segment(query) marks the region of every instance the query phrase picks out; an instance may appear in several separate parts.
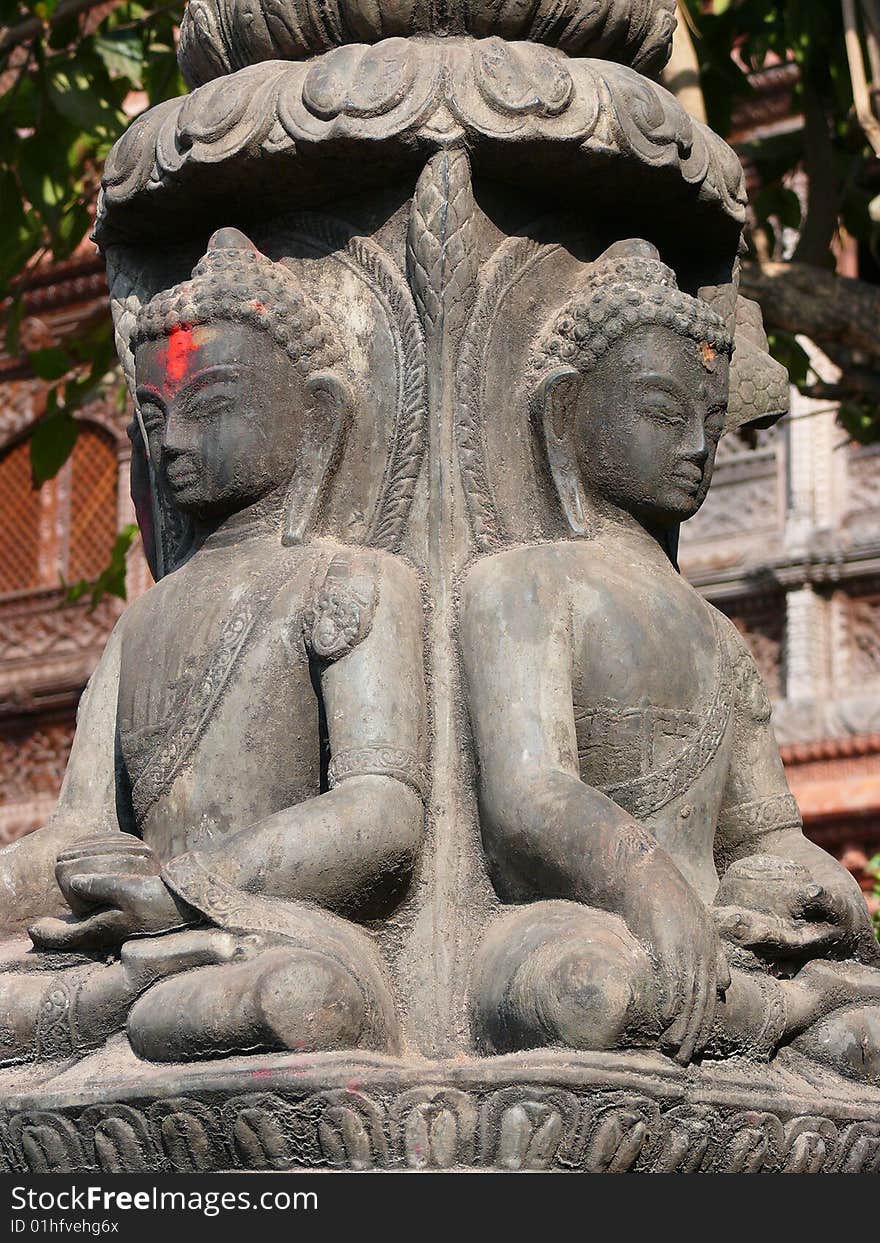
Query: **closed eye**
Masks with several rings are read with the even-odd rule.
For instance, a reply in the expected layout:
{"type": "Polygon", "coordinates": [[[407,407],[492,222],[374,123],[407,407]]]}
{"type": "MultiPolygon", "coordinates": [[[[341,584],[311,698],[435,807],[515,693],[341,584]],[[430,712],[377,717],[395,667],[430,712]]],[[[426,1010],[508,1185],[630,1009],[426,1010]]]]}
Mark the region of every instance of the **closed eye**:
{"type": "Polygon", "coordinates": [[[215,417],[234,408],[235,401],[234,393],[218,386],[207,389],[202,389],[188,397],[180,403],[179,409],[183,414],[197,419],[215,417]]]}
{"type": "Polygon", "coordinates": [[[670,423],[679,423],[684,421],[686,417],[685,412],[678,406],[671,403],[654,401],[645,403],[644,408],[645,413],[651,417],[670,423]]]}
{"type": "Polygon", "coordinates": [[[723,423],[726,412],[726,405],[719,405],[707,411],[705,419],[705,429],[707,434],[716,437],[720,437],[723,427],[723,423]]]}

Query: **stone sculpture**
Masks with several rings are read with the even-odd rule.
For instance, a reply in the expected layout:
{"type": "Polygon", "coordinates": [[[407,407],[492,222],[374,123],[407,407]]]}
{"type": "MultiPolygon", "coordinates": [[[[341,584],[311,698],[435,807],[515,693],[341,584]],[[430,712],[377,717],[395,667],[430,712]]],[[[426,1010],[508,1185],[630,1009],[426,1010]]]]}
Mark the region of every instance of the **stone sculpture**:
{"type": "Polygon", "coordinates": [[[769,723],[771,703],[739,633],[678,576],[669,557],[673,529],[696,512],[706,494],[727,409],[730,336],[719,314],[676,288],[675,276],[647,243],[618,243],[596,262],[576,295],[555,316],[536,345],[534,415],[570,538],[519,548],[477,561],[463,586],[462,643],[480,773],[480,810],[489,871],[503,900],[523,904],[493,924],[477,957],[472,1005],[477,1043],[491,1053],[551,1044],[592,1049],[659,1044],[684,1065],[703,1053],[767,1056],[791,1041],[856,1078],[876,1079],[880,1046],[880,953],[858,885],[836,861],[805,838],[769,723]],[[829,950],[863,962],[825,962],[829,950]]]}
{"type": "Polygon", "coordinates": [[[191,280],[157,297],[142,310],[134,334],[138,419],[149,449],[149,463],[192,524],[192,545],[177,568],[123,615],[90,687],[58,811],[49,826],[7,854],[5,880],[24,910],[19,878],[29,868],[31,909],[52,906],[53,873],[73,917],[43,917],[30,928],[31,940],[45,954],[28,974],[6,973],[7,1058],[56,1055],[89,1049],[127,1021],[131,1046],[145,1058],[172,1061],[264,1048],[398,1047],[396,1020],[385,974],[368,939],[335,912],[367,920],[394,908],[418,851],[422,825],[424,718],[420,596],[415,576],[391,556],[322,541],[302,545],[329,467],[341,446],[352,403],[340,348],[323,316],[285,268],[266,259],[235,229],[218,232],[191,280]],[[120,961],[56,968],[54,951],[112,951],[120,961]]]}
{"type": "Polygon", "coordinates": [[[95,235],[106,256],[117,342],[134,404],[132,491],[156,586],[126,610],[86,693],[59,809],[45,828],[0,854],[5,936],[0,974],[0,1158],[13,1170],[420,1168],[865,1171],[880,1168],[880,956],[860,894],[838,864],[805,840],[772,735],[768,697],[740,637],[675,572],[677,529],[704,500],[719,436],[749,422],[767,426],[786,409],[786,375],[769,357],[758,310],[736,293],[745,198],[737,157],[651,80],[669,52],[671,0],[617,0],[549,6],[303,4],[192,0],[181,31],[180,62],[194,90],[141,116],[109,156],[95,235]]]}

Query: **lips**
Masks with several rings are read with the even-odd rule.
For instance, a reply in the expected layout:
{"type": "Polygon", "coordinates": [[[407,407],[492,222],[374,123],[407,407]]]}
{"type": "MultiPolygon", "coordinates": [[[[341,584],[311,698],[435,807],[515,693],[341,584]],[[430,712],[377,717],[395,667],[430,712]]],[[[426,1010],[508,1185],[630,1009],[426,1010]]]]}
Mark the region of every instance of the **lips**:
{"type": "Polygon", "coordinates": [[[183,459],[176,459],[166,465],[166,475],[169,481],[173,486],[180,487],[198,481],[199,471],[196,465],[183,459]]]}
{"type": "Polygon", "coordinates": [[[703,472],[699,467],[687,465],[677,467],[671,474],[672,481],[690,488],[697,488],[702,484],[703,478],[703,472]]]}

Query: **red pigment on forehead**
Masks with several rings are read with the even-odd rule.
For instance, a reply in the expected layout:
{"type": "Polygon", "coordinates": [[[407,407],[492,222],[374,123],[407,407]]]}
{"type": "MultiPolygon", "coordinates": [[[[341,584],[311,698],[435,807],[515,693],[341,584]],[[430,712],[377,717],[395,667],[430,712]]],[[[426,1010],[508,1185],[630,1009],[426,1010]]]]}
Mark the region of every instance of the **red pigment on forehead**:
{"type": "Polygon", "coordinates": [[[193,327],[188,324],[179,324],[172,329],[169,339],[167,351],[166,370],[167,377],[172,383],[177,384],[185,377],[191,358],[198,348],[193,338],[193,327]]]}

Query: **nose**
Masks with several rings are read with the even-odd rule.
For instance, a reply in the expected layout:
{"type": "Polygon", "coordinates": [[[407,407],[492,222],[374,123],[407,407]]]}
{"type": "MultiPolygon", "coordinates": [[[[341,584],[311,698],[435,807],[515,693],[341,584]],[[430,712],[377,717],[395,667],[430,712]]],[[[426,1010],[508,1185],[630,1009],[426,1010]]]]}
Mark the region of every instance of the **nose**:
{"type": "Polygon", "coordinates": [[[687,439],[682,446],[687,460],[692,462],[701,467],[705,465],[708,458],[709,448],[703,417],[701,413],[689,423],[687,439]]]}
{"type": "Polygon", "coordinates": [[[167,416],[162,443],[162,456],[169,462],[187,454],[191,449],[191,430],[187,425],[186,421],[175,415],[174,411],[170,410],[167,416]]]}

